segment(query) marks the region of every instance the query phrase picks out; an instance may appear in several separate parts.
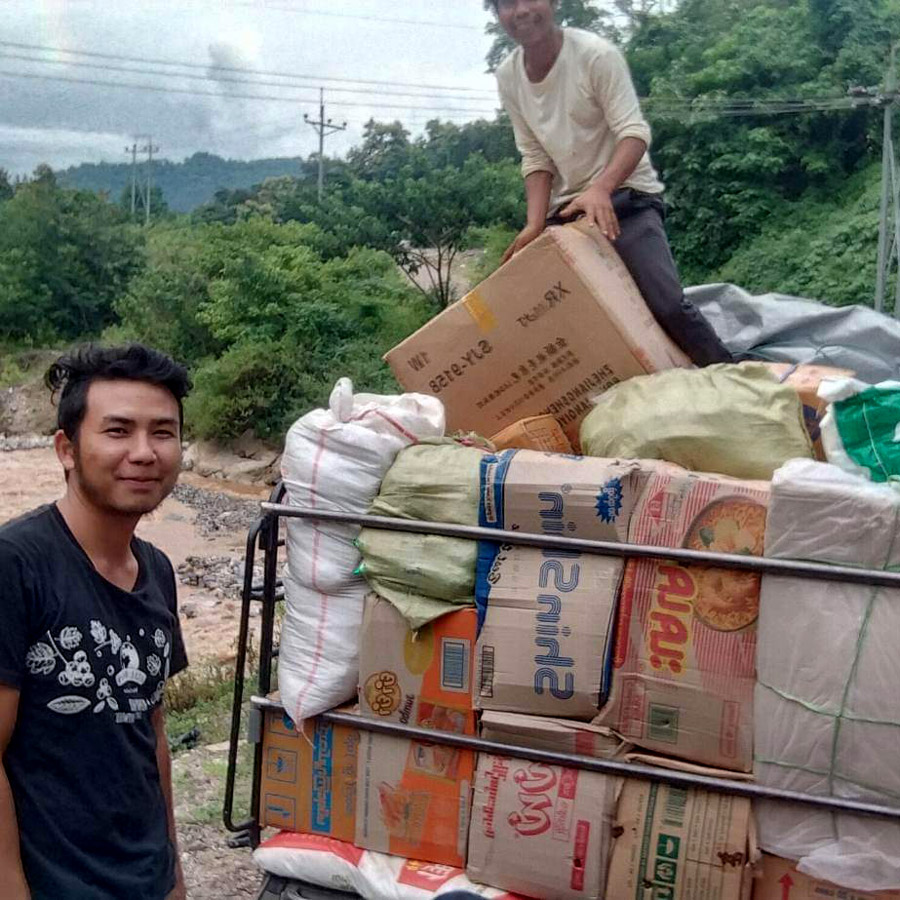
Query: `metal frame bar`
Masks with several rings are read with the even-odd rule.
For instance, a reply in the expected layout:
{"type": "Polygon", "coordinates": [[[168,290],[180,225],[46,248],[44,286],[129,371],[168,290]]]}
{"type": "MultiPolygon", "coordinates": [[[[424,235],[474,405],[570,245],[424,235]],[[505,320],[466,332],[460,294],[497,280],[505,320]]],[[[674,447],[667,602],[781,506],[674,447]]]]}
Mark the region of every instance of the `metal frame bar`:
{"type": "MultiPolygon", "coordinates": [[[[240,671],[236,676],[231,745],[229,749],[229,781],[226,785],[225,824],[231,830],[249,830],[251,846],[259,845],[259,787],[262,765],[260,720],[266,710],[284,712],[282,704],[267,698],[271,685],[275,609],[280,518],[295,518],[351,524],[389,531],[424,534],[625,558],[663,558],[693,565],[704,565],[781,576],[900,589],[900,572],[895,572],[653,546],[586,540],[484,528],[291,507],[280,503],[285,491],[279,484],[268,503],[262,503],[263,517],[250,528],[247,569],[251,574],[256,535],[264,556],[263,609],[259,688],[261,696],[251,697],[251,740],[255,743],[253,795],[251,799],[252,821],[236,828],[231,826],[234,768],[240,731],[240,721],[250,597],[246,572],[238,652],[240,671]]],[[[900,807],[802,793],[763,786],[755,783],[621,761],[550,752],[361,717],[347,713],[327,712],[318,718],[332,724],[470,750],[500,754],[606,774],[696,788],[760,800],[797,803],[817,809],[868,816],[900,822],[900,807]]]]}

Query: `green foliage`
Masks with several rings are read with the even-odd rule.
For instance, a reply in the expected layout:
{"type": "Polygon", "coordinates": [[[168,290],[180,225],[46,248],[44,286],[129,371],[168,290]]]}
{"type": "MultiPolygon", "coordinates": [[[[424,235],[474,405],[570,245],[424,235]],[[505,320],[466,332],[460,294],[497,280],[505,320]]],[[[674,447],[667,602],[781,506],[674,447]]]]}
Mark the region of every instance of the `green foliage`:
{"type": "Polygon", "coordinates": [[[11,198],[0,204],[0,338],[46,341],[96,335],[114,320],[114,301],[140,265],[139,234],[125,227],[119,211],[94,194],[58,188],[52,172],[44,166],[38,169],[33,180],[20,184],[11,198]]]}
{"type": "Polygon", "coordinates": [[[484,280],[500,266],[503,254],[516,237],[517,230],[507,225],[495,225],[487,228],[475,228],[471,229],[467,238],[467,247],[479,247],[483,249],[484,253],[473,268],[471,274],[476,283],[484,280]]]}
{"type": "Polygon", "coordinates": [[[851,179],[838,195],[786,205],[781,214],[765,226],[757,238],[740,249],[711,279],[732,282],[756,292],[774,291],[800,296],[814,297],[835,306],[871,303],[876,269],[880,192],[880,166],[873,165],[851,179]]]}

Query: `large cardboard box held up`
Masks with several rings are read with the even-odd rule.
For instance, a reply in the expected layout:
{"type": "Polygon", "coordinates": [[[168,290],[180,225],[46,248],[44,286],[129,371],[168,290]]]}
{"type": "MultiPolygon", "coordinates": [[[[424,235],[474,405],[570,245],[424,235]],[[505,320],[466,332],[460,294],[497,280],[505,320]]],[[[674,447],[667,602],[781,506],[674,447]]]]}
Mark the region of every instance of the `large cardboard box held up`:
{"type": "MultiPolygon", "coordinates": [[[[683,566],[661,558],[627,562],[619,608],[610,699],[597,719],[636,744],[664,754],[723,768],[749,772],[752,765],[753,701],[760,580],[757,574],[702,566],[683,566]]],[[[630,536],[632,543],[762,556],[769,494],[769,483],[731,479],[720,476],[661,472],[652,476],[632,516],[630,536]]]]}
{"type": "Polygon", "coordinates": [[[302,736],[293,720],[285,713],[270,710],[265,713],[262,750],[263,760],[260,790],[260,824],[284,830],[322,835],[345,841],[354,841],[356,826],[357,754],[360,735],[355,729],[332,725],[316,719],[305,721],[302,736]]]}
{"type": "Polygon", "coordinates": [[[740,900],[749,885],[748,849],[751,809],[748,799],[628,779],[622,791],[615,818],[613,845],[605,900],[740,900]]]}
{"type": "Polygon", "coordinates": [[[470,809],[470,793],[475,767],[475,752],[361,731],[358,762],[359,775],[354,843],[363,848],[428,862],[458,867],[464,866],[466,859],[466,840],[470,809]]]}
{"type": "Polygon", "coordinates": [[[558,900],[573,898],[596,900],[602,896],[608,853],[610,819],[614,805],[616,780],[596,773],[481,753],[478,763],[471,820],[467,873],[472,880],[528,896],[558,900]]]}
{"type": "Polygon", "coordinates": [[[580,422],[590,410],[589,398],[630,377],[691,364],[656,323],[623,263],[605,238],[578,225],[550,228],[459,302],[448,308],[384,356],[404,389],[436,395],[446,404],[448,430],[472,430],[488,436],[527,416],[550,414],[557,418],[576,447],[580,422]]]}
{"type": "Polygon", "coordinates": [[[478,708],[587,720],[594,718],[601,704],[614,632],[613,620],[624,564],[621,559],[502,545],[480,544],[475,599],[485,613],[476,651],[477,672],[475,701],[478,708]]]}
{"type": "Polygon", "coordinates": [[[818,880],[797,871],[796,864],[792,861],[763,853],[762,861],[758,868],[753,890],[753,900],[900,900],[900,890],[865,892],[845,888],[826,882],[818,880]]]}
{"type": "Polygon", "coordinates": [[[472,694],[473,680],[472,676],[478,616],[473,608],[450,613],[414,632],[409,629],[405,619],[393,605],[372,593],[366,600],[361,636],[359,698],[361,712],[364,716],[389,719],[414,726],[475,735],[475,717],[472,694]]]}

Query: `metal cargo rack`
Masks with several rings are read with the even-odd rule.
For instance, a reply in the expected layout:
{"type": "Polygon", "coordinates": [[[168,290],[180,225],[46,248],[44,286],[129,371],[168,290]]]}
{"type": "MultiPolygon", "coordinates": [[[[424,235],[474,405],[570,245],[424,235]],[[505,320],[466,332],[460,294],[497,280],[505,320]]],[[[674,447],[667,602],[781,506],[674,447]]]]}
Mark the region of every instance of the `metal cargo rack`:
{"type": "MultiPolygon", "coordinates": [[[[279,573],[279,551],[285,544],[281,527],[282,519],[293,518],[357,525],[383,530],[448,537],[624,558],[663,558],[684,564],[707,565],[756,573],[900,589],[900,572],[895,572],[675,548],[595,541],[484,528],[327,511],[284,505],[286,490],[279,482],[248,532],[223,815],[224,827],[233,834],[229,845],[257,847],[260,842],[260,787],[263,764],[262,751],[262,721],[267,710],[286,712],[272,693],[274,665],[280,651],[275,641],[276,604],[285,596],[279,573]],[[247,739],[253,747],[252,786],[248,819],[234,821],[236,775],[249,645],[251,607],[261,603],[258,692],[250,698],[247,739]],[[263,579],[259,584],[252,581],[257,552],[262,555],[263,579]]],[[[378,733],[575,768],[615,776],[636,778],[683,788],[697,788],[751,799],[798,803],[815,810],[857,814],[900,823],[900,807],[834,797],[819,796],[741,781],[634,763],[532,749],[337,712],[326,712],[319,717],[322,721],[378,733]]],[[[290,882],[270,876],[259,898],[339,898],[353,896],[308,886],[291,895],[290,882]]]]}

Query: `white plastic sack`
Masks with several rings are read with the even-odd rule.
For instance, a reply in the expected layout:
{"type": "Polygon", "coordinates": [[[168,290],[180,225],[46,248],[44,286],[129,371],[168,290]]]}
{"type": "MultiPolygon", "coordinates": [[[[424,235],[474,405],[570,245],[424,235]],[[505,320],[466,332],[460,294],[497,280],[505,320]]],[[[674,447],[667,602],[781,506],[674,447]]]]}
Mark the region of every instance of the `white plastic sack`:
{"type": "MultiPolygon", "coordinates": [[[[283,624],[279,665],[279,688],[285,708],[296,721],[305,720],[352,698],[356,692],[358,672],[358,640],[367,585],[363,578],[354,574],[361,558],[354,544],[360,527],[292,519],[287,524],[286,616],[283,624]]],[[[399,450],[424,437],[442,437],[444,430],[444,406],[436,398],[411,393],[399,396],[354,395],[350,379],[340,379],[331,394],[329,409],[317,409],[300,418],[289,431],[281,465],[289,505],[366,514],[399,450]]]]}
{"type": "MultiPolygon", "coordinates": [[[[767,576],[763,576],[758,633],[758,682],[755,699],[755,774],[762,785],[900,806],[900,658],[895,647],[900,628],[900,589],[767,576]]],[[[877,485],[827,464],[794,459],[775,473],[767,526],[765,556],[885,569],[900,566],[900,494],[888,485],[877,485]]],[[[819,812],[797,805],[764,802],[756,804],[760,847],[776,855],[799,860],[799,871],[861,892],[900,888],[900,825],[857,816],[819,812]]]]}
{"type": "Polygon", "coordinates": [[[267,873],[341,891],[355,892],[367,900],[431,900],[454,891],[465,890],[490,900],[517,900],[517,895],[470,882],[463,870],[443,865],[414,862],[395,856],[369,851],[326,837],[282,832],[260,846],[253,855],[258,866],[267,873]]]}

